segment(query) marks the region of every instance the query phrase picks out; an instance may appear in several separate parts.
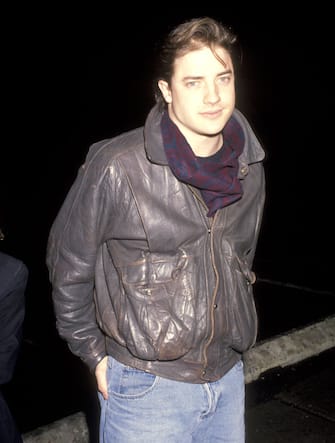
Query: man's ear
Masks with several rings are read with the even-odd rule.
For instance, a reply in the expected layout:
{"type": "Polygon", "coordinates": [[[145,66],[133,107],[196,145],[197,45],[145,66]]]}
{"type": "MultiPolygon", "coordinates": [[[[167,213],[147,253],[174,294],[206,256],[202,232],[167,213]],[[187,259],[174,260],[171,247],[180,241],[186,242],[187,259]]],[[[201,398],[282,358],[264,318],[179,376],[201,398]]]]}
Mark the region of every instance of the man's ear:
{"type": "Polygon", "coordinates": [[[159,80],[158,82],[158,86],[163,96],[165,101],[169,104],[172,102],[172,98],[170,88],[168,82],[167,82],[164,80],[159,80]]]}

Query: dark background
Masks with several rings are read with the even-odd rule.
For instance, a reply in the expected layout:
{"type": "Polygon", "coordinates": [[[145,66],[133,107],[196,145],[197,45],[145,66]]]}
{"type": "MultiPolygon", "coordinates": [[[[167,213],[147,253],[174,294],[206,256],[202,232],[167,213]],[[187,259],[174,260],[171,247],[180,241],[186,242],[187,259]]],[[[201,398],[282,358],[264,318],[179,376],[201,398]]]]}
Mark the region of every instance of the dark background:
{"type": "Polygon", "coordinates": [[[86,370],[59,339],[56,332],[45,260],[46,243],[51,224],[74,179],[91,143],[143,124],[146,115],[153,103],[151,78],[154,47],[167,31],[183,20],[197,16],[209,15],[232,27],[239,37],[243,58],[237,74],[237,106],[248,118],[266,149],[267,200],[255,267],[259,279],[255,286],[255,295],[260,317],[260,340],[317,319],[335,310],[333,276],[334,227],[333,218],[333,120],[331,99],[333,82],[333,27],[331,10],[319,2],[309,9],[305,4],[299,11],[292,11],[290,5],[271,2],[268,7],[252,4],[247,7],[242,4],[202,8],[191,6],[179,9],[178,5],[158,4],[153,9],[145,5],[114,10],[92,5],[73,7],[48,6],[36,8],[19,6],[4,10],[3,19],[5,25],[2,59],[3,127],[0,166],[1,204],[1,225],[7,237],[0,248],[24,260],[30,271],[23,347],[14,381],[8,388],[9,401],[24,432],[78,410],[92,407],[92,381],[86,370]],[[306,293],[312,294],[313,298],[306,301],[306,293]]]}

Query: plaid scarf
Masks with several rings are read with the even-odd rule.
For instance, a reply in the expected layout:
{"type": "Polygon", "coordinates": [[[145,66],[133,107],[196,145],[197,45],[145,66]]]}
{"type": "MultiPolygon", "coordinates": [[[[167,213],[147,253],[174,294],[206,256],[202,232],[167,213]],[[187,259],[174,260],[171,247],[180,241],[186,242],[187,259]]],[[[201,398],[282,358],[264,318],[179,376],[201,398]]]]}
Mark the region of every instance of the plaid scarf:
{"type": "Polygon", "coordinates": [[[244,135],[242,129],[234,117],[229,119],[223,131],[224,145],[218,152],[211,156],[207,157],[197,157],[178,128],[169,117],[168,112],[164,112],[161,122],[161,129],[165,151],[169,165],[173,173],[180,181],[194,186],[199,189],[204,200],[209,210],[207,216],[212,217],[218,209],[225,207],[238,200],[242,197],[242,187],[238,177],[238,158],[243,150],[244,144],[244,135]]]}

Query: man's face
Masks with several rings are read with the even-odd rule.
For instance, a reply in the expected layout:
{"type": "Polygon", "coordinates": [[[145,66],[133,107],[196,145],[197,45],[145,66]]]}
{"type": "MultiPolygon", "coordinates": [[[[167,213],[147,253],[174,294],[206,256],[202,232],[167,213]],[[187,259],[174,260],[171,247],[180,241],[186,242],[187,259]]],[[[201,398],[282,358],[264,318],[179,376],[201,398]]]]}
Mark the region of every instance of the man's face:
{"type": "Polygon", "coordinates": [[[168,105],[169,116],[186,138],[191,145],[206,137],[213,137],[221,132],[232,114],[235,104],[235,84],[233,66],[229,53],[222,48],[216,48],[218,56],[223,60],[224,64],[217,59],[209,47],[205,47],[192,51],[175,60],[174,71],[170,85],[163,81],[159,81],[159,86],[168,105]]]}

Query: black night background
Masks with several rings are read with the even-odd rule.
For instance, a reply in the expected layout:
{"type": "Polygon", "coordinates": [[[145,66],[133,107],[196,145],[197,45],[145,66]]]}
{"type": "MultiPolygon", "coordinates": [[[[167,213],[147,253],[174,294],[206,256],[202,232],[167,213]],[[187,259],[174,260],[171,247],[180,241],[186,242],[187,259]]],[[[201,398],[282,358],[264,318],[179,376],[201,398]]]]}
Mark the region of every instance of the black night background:
{"type": "Polygon", "coordinates": [[[23,347],[13,384],[8,387],[10,402],[22,430],[27,431],[82,409],[94,407],[94,390],[88,373],[60,340],[56,331],[45,259],[46,242],[51,224],[74,179],[91,143],[141,125],[153,103],[151,78],[154,47],[167,31],[182,20],[197,16],[209,15],[231,26],[239,37],[242,58],[237,77],[237,106],[248,118],[266,150],[267,200],[255,267],[259,280],[254,289],[260,318],[260,340],[335,312],[333,276],[334,227],[333,218],[333,121],[331,97],[333,82],[333,27],[330,10],[320,3],[309,9],[305,4],[295,13],[281,2],[257,8],[253,5],[234,5],[230,2],[219,7],[180,7],[164,4],[125,11],[81,5],[76,8],[18,6],[3,12],[2,20],[6,27],[2,40],[2,142],[0,162],[1,206],[1,226],[6,236],[0,248],[25,261],[30,271],[23,347]],[[313,302],[306,302],[299,287],[315,292],[313,302]],[[318,298],[332,294],[327,305],[318,303],[318,298]],[[288,285],[297,291],[281,291],[288,285]]]}

